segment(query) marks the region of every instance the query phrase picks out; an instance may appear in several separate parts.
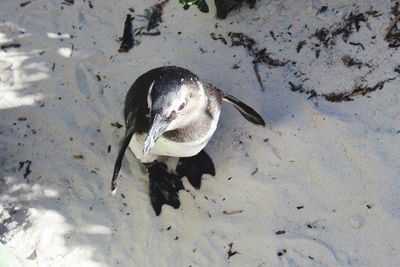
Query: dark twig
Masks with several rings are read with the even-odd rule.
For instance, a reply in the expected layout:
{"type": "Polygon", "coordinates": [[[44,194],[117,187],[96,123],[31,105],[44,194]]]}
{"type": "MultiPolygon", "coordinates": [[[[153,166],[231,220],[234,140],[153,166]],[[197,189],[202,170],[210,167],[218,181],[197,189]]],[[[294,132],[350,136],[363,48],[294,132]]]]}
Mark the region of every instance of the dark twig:
{"type": "Polygon", "coordinates": [[[22,45],[18,43],[11,43],[9,44],[2,45],[1,44],[0,49],[4,50],[2,49],[13,48],[18,48],[22,45]]]}
{"type": "Polygon", "coordinates": [[[157,36],[161,34],[160,31],[156,30],[158,31],[152,32],[141,32],[142,35],[149,36],[157,36]]]}
{"type": "Polygon", "coordinates": [[[273,31],[271,31],[269,32],[274,41],[276,41],[276,38],[273,31]]]}
{"type": "Polygon", "coordinates": [[[20,7],[23,7],[31,3],[31,1],[27,1],[22,3],[21,2],[20,7]]]}
{"type": "Polygon", "coordinates": [[[365,48],[363,44],[358,42],[349,42],[350,45],[357,46],[359,46],[363,49],[361,50],[365,50],[365,48]]]}
{"type": "Polygon", "coordinates": [[[258,68],[258,64],[257,63],[253,63],[253,67],[256,77],[257,80],[259,84],[262,91],[265,91],[265,89],[261,78],[259,72],[258,68]]]}

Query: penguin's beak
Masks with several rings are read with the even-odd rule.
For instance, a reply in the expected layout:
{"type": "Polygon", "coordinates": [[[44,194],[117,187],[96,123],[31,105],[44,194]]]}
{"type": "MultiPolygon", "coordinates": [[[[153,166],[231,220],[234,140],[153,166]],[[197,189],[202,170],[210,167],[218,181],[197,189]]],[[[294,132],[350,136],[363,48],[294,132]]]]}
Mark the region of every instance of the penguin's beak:
{"type": "Polygon", "coordinates": [[[166,118],[161,115],[157,113],[156,114],[151,116],[151,124],[149,132],[147,137],[144,143],[144,149],[143,151],[144,155],[148,155],[147,154],[151,149],[160,136],[165,132],[169,124],[171,123],[172,119],[170,118],[166,118]]]}

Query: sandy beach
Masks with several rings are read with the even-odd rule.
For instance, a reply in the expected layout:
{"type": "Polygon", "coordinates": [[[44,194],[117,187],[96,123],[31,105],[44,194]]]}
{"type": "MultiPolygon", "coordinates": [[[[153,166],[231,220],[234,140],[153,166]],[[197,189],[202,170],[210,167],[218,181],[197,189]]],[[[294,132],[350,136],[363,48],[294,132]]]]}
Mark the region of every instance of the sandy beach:
{"type": "Polygon", "coordinates": [[[400,90],[400,56],[395,35],[399,33],[400,15],[396,1],[293,0],[285,1],[270,0],[260,1],[251,10],[246,3],[222,20],[216,19],[214,1],[209,1],[210,13],[201,13],[195,6],[185,11],[177,0],[170,0],[164,7],[162,21],[155,30],[160,35],[134,35],[134,47],[126,53],[118,53],[127,13],[133,16],[132,27],[136,29],[146,26],[145,11],[157,2],[149,1],[111,1],[1,0],[0,12],[0,241],[25,266],[348,266],[397,266],[400,261],[400,90]],[[125,132],[123,110],[125,94],[139,75],[153,68],[166,65],[175,65],[189,69],[203,79],[249,104],[265,118],[268,127],[258,127],[248,122],[230,105],[223,106],[217,131],[205,149],[214,161],[217,176],[205,176],[200,191],[193,188],[185,177],[183,181],[186,190],[180,191],[181,208],[175,209],[165,205],[160,216],[155,215],[150,203],[147,174],[129,149],[125,155],[115,196],[110,193],[110,182],[120,141],[125,132]],[[232,32],[255,40],[250,49],[232,39],[232,32]]]}

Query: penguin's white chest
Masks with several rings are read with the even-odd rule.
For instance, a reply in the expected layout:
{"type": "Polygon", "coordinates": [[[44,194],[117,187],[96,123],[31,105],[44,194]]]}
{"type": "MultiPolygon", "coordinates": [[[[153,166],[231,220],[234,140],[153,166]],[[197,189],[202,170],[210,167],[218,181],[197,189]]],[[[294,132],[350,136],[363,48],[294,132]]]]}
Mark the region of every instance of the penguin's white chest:
{"type": "Polygon", "coordinates": [[[219,111],[216,115],[215,113],[209,129],[204,136],[193,141],[189,142],[176,142],[166,138],[162,136],[158,139],[153,147],[147,155],[144,155],[143,151],[145,139],[146,139],[147,135],[146,133],[135,133],[133,136],[129,145],[134,154],[140,161],[144,163],[151,162],[157,159],[158,156],[183,157],[189,157],[193,156],[197,154],[206,146],[208,142],[211,138],[215,131],[217,127],[219,116],[219,111]]]}

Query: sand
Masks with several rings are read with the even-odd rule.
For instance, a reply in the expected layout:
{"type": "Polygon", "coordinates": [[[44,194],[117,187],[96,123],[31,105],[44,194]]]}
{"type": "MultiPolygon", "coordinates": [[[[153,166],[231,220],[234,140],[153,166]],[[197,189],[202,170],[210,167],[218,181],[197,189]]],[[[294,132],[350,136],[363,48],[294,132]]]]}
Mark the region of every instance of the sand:
{"type": "Polygon", "coordinates": [[[28,1],[2,0],[0,12],[0,45],[18,43],[21,47],[0,49],[0,241],[26,266],[396,266],[400,260],[399,162],[400,158],[400,98],[398,72],[393,71],[400,63],[399,48],[390,48],[384,38],[391,21],[393,1],[294,0],[288,1],[260,1],[253,10],[244,4],[240,11],[232,11],[226,20],[216,20],[213,2],[209,1],[210,13],[202,14],[194,6],[185,12],[176,0],[165,5],[163,21],[158,27],[161,35],[136,37],[137,45],[127,53],[118,53],[125,18],[128,13],[134,15],[133,28],[147,24],[139,16],[154,3],[150,1],[71,1],[28,1]],[[175,65],[188,68],[203,79],[244,101],[261,113],[268,123],[266,128],[251,125],[229,104],[223,107],[218,129],[206,150],[213,159],[217,172],[215,177],[205,176],[201,190],[195,190],[184,178],[185,191],[180,192],[181,208],[177,210],[164,205],[161,216],[156,217],[150,205],[147,175],[129,150],[125,155],[116,195],[110,194],[110,179],[124,128],[113,127],[112,123],[123,123],[122,109],[126,92],[135,79],[146,70],[163,65],[175,65]],[[258,49],[266,48],[272,58],[290,62],[280,68],[258,64],[263,92],[253,70],[253,58],[244,47],[231,45],[227,32],[242,32],[256,40],[258,49]],[[359,32],[354,25],[346,43],[340,35],[326,46],[312,35],[319,29],[335,27],[351,14],[364,13],[368,22],[360,22],[359,32]],[[358,85],[371,86],[390,78],[380,90],[352,97],[353,101],[329,102],[322,95],[352,91],[358,85]],[[341,60],[346,55],[361,61],[361,67],[346,67],[341,60]],[[229,44],[210,38],[212,32],[222,35],[229,44]],[[292,91],[289,82],[310,92],[292,91]],[[307,43],[297,52],[298,43],[304,39],[307,43]],[[376,15],[365,15],[368,10],[377,10],[376,15]],[[318,96],[310,98],[313,89],[318,96]]]}

